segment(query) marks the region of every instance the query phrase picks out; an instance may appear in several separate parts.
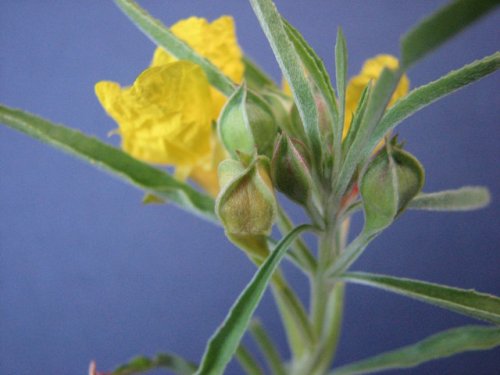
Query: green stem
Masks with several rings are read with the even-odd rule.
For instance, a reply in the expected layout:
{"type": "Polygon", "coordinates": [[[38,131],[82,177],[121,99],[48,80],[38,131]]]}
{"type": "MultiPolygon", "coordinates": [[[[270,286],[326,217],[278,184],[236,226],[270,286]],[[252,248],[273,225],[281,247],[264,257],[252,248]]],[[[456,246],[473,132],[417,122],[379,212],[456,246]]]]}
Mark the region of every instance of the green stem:
{"type": "Polygon", "coordinates": [[[272,374],[277,375],[286,375],[287,373],[281,358],[274,344],[259,320],[254,320],[250,326],[250,332],[255,341],[258,345],[268,364],[271,370],[272,374]]]}
{"type": "Polygon", "coordinates": [[[313,370],[311,373],[318,374],[324,374],[331,365],[334,359],[340,337],[343,314],[344,296],[345,287],[343,282],[338,282],[334,287],[329,298],[326,316],[327,324],[325,327],[326,336],[317,350],[314,361],[313,370]]]}
{"type": "MultiPolygon", "coordinates": [[[[315,329],[315,333],[318,338],[323,337],[323,328],[325,321],[325,313],[328,299],[333,283],[326,277],[326,273],[336,253],[337,253],[336,246],[337,227],[335,219],[331,219],[327,217],[325,219],[325,228],[324,233],[320,234],[318,243],[319,247],[319,258],[317,270],[313,280],[312,301],[311,300],[312,312],[312,321],[315,329]]],[[[336,212],[332,210],[328,210],[325,212],[336,212]]]]}
{"type": "Polygon", "coordinates": [[[277,273],[273,278],[272,291],[284,325],[291,352],[294,358],[299,358],[312,346],[315,341],[314,332],[305,310],[302,304],[281,273],[277,273]]]}
{"type": "Polygon", "coordinates": [[[249,351],[241,343],[237,349],[235,354],[236,358],[245,372],[249,375],[263,375],[264,373],[257,362],[249,351]]]}
{"type": "Polygon", "coordinates": [[[313,374],[324,374],[327,370],[334,358],[338,343],[343,312],[344,287],[342,283],[334,283],[328,278],[327,271],[334,260],[344,248],[349,227],[349,222],[345,221],[341,226],[339,222],[332,221],[327,223],[325,232],[320,235],[319,242],[319,255],[318,270],[313,281],[312,320],[316,335],[319,339],[304,373],[313,374]]]}

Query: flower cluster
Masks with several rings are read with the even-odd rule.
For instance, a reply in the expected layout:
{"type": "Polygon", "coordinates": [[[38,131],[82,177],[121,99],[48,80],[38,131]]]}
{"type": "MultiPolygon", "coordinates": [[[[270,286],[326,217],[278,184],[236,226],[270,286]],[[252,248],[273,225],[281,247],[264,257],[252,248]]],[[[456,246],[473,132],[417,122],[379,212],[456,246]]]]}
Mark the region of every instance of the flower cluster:
{"type": "MultiPolygon", "coordinates": [[[[102,81],[97,83],[95,89],[97,97],[106,111],[119,125],[117,132],[122,138],[122,148],[136,158],[151,163],[175,166],[177,178],[182,179],[190,178],[213,196],[217,195],[219,188],[217,177],[217,165],[228,156],[216,135],[213,124],[216,122],[227,99],[209,83],[202,69],[192,62],[179,60],[161,48],[156,48],[152,61],[151,66],[141,73],[131,87],[121,87],[116,82],[102,81]]],[[[184,41],[202,56],[206,58],[237,84],[242,84],[244,73],[243,54],[237,42],[234,21],[230,16],[223,16],[211,23],[204,19],[195,17],[180,21],[171,27],[171,31],[180,39],[184,41]]],[[[352,78],[348,85],[346,95],[345,124],[343,130],[344,138],[347,133],[362,92],[367,85],[377,79],[385,66],[395,70],[398,66],[397,58],[389,55],[379,55],[365,62],[359,75],[352,78]]],[[[408,92],[409,82],[407,77],[403,76],[391,100],[390,105],[408,92]]],[[[284,92],[290,94],[289,86],[285,85],[284,92]]]]}

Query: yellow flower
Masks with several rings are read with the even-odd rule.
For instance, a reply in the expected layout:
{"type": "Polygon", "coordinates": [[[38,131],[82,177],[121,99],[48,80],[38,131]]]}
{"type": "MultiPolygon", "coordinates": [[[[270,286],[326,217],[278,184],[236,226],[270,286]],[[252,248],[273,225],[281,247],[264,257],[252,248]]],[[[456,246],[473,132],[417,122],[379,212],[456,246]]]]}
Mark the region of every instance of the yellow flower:
{"type": "MultiPolygon", "coordinates": [[[[105,81],[97,83],[95,89],[97,97],[106,111],[118,124],[124,150],[136,158],[147,162],[172,165],[176,167],[176,176],[180,179],[190,178],[214,196],[218,193],[217,164],[227,156],[216,136],[212,123],[217,117],[226,100],[223,95],[210,86],[204,72],[196,64],[186,61],[179,61],[158,47],[155,52],[151,66],[140,75],[131,87],[122,88],[117,83],[105,81]]],[[[172,32],[209,60],[237,83],[242,82],[244,69],[242,54],[236,40],[234,23],[232,17],[224,16],[212,23],[200,18],[193,17],[179,22],[172,27],[172,32]]]]}
{"type": "Polygon", "coordinates": [[[210,113],[212,106],[208,82],[201,68],[194,64],[186,61],[180,61],[163,66],[146,69],[136,80],[131,87],[121,88],[117,83],[105,81],[97,83],[95,87],[96,95],[107,112],[119,125],[118,133],[122,136],[122,148],[136,158],[153,163],[186,166],[198,163],[210,150],[211,120],[210,113]]]}
{"type": "MultiPolygon", "coordinates": [[[[346,96],[345,119],[343,131],[343,137],[346,136],[350,126],[353,115],[357,107],[363,90],[370,82],[370,81],[375,82],[379,77],[385,67],[392,69],[397,69],[399,65],[398,59],[393,56],[385,54],[381,54],[365,61],[365,62],[360,73],[349,81],[346,91],[346,96]]],[[[393,105],[396,101],[407,94],[409,89],[409,80],[407,76],[403,75],[389,103],[389,107],[393,105]]]]}
{"type": "MultiPolygon", "coordinates": [[[[206,58],[226,75],[238,84],[242,82],[244,73],[244,66],[242,60],[242,52],[237,42],[233,17],[227,16],[223,16],[209,24],[206,19],[194,17],[179,21],[171,27],[171,31],[180,39],[184,41],[198,53],[206,58]]],[[[157,48],[154,54],[151,66],[159,66],[176,60],[173,56],[169,55],[164,49],[157,48]]],[[[213,118],[217,119],[221,109],[226,101],[226,97],[219,92],[214,88],[211,89],[214,105],[213,118]]]]}

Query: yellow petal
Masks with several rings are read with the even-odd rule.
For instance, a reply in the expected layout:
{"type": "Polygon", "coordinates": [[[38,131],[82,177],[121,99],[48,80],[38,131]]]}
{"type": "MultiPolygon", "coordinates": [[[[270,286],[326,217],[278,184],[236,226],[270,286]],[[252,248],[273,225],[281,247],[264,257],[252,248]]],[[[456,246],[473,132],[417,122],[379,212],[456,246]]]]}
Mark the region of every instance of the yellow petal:
{"type": "MultiPolygon", "coordinates": [[[[399,65],[398,59],[391,55],[381,54],[365,62],[359,75],[355,76],[349,81],[346,92],[346,100],[345,117],[343,138],[346,136],[352,120],[352,116],[356,109],[362,93],[366,85],[377,80],[385,67],[392,69],[397,69],[399,65]]],[[[391,106],[400,98],[408,93],[409,87],[409,81],[407,76],[403,75],[390,101],[389,106],[391,106]]]]}
{"type": "MultiPolygon", "coordinates": [[[[216,66],[236,83],[241,83],[243,79],[244,67],[242,60],[242,52],[237,42],[234,21],[232,17],[228,16],[223,16],[210,23],[205,19],[196,17],[191,17],[185,20],[181,20],[171,27],[171,31],[180,39],[184,41],[202,56],[206,58],[216,66]]],[[[226,101],[226,97],[212,87],[211,92],[213,103],[213,119],[216,119],[226,101]]],[[[159,66],[176,59],[159,47],[154,54],[151,66],[159,66]]]]}
{"type": "Polygon", "coordinates": [[[209,93],[209,84],[201,68],[190,62],[181,61],[147,69],[139,76],[131,87],[123,88],[112,82],[98,82],[95,87],[96,95],[106,111],[119,125],[119,133],[122,137],[122,146],[126,152],[137,158],[148,162],[184,166],[194,165],[211,153],[211,118],[210,113],[213,105],[209,93]]]}

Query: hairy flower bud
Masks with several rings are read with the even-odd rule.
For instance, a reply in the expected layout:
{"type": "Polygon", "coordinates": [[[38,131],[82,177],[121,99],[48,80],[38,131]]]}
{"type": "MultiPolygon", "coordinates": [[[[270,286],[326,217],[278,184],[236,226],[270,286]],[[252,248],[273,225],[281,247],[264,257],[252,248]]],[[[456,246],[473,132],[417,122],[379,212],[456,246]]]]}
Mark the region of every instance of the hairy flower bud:
{"type": "Polygon", "coordinates": [[[310,171],[310,163],[306,148],[300,141],[290,138],[286,135],[282,134],[277,140],[271,164],[271,174],[275,187],[292,200],[305,206],[311,198],[313,183],[310,171]]]}
{"type": "Polygon", "coordinates": [[[267,237],[270,233],[277,210],[275,196],[269,174],[269,163],[266,157],[256,157],[247,167],[239,161],[228,159],[219,164],[219,179],[221,190],[216,202],[216,213],[224,226],[227,237],[234,243],[246,251],[252,259],[258,261],[264,259],[268,254],[267,237]]]}
{"type": "Polygon", "coordinates": [[[409,153],[403,150],[397,145],[392,144],[385,147],[370,164],[361,180],[360,189],[363,200],[367,230],[378,231],[388,226],[406,207],[410,202],[420,191],[423,186],[425,178],[423,168],[417,159],[409,153]]]}
{"type": "Polygon", "coordinates": [[[247,95],[246,85],[242,85],[229,99],[222,111],[218,121],[218,128],[219,136],[226,149],[235,159],[238,153],[243,153],[251,156],[256,150],[259,155],[271,155],[275,137],[277,133],[277,129],[273,115],[266,102],[254,95],[247,95]]]}

